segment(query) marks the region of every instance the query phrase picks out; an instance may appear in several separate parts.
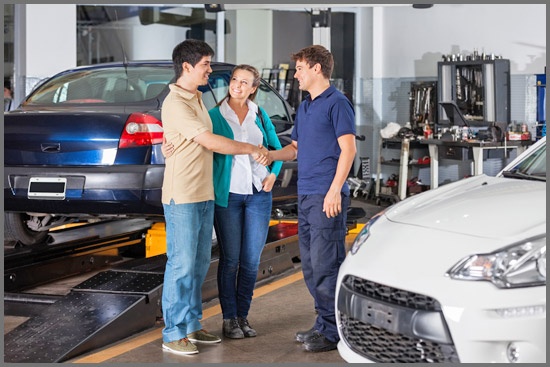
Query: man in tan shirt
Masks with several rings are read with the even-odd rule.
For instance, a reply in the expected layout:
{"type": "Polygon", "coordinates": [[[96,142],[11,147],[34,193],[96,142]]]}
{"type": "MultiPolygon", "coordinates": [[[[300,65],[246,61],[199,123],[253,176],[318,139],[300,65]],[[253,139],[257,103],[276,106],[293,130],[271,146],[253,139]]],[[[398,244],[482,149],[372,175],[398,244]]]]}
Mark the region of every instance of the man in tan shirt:
{"type": "Polygon", "coordinates": [[[212,71],[210,64],[214,52],[210,46],[202,41],[188,39],[182,42],[174,48],[172,57],[176,74],[176,82],[170,85],[170,91],[162,105],[162,117],[165,139],[174,144],[174,152],[170,157],[166,158],[162,197],[166,224],[167,262],[164,277],[162,304],[165,326],[163,330],[163,349],[179,354],[194,354],[199,352],[194,343],[218,343],[222,340],[218,336],[210,334],[201,327],[202,311],[202,298],[201,289],[210,264],[211,254],[214,206],[213,171],[213,152],[232,155],[250,154],[256,159],[267,154],[266,150],[247,143],[238,142],[212,133],[212,124],[207,110],[202,101],[198,86],[207,84],[209,75],[212,71]]]}

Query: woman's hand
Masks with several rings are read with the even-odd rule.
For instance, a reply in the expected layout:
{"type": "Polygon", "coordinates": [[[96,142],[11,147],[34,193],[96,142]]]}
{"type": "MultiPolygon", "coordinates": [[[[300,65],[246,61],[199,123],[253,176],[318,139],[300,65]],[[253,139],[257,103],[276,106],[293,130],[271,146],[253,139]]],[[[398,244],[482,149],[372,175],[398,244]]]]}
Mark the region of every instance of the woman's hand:
{"type": "Polygon", "coordinates": [[[272,189],[274,185],[276,178],[276,176],[272,173],[271,173],[264,179],[262,183],[263,187],[262,186],[263,191],[268,192],[270,192],[272,189]]]}
{"type": "Polygon", "coordinates": [[[165,137],[163,137],[163,142],[161,146],[161,150],[164,157],[167,158],[173,155],[173,154],[175,150],[174,146],[172,142],[167,142],[165,137]]]}

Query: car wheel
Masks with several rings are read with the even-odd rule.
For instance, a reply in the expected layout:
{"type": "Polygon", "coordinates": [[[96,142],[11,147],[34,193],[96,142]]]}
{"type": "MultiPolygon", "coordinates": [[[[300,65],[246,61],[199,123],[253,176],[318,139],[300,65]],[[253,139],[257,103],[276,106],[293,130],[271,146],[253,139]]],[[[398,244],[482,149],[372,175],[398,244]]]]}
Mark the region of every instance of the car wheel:
{"type": "Polygon", "coordinates": [[[31,219],[31,218],[27,213],[5,212],[4,225],[4,242],[15,242],[17,241],[26,246],[30,246],[42,243],[45,241],[48,235],[48,231],[34,231],[27,226],[27,221],[31,219]]]}

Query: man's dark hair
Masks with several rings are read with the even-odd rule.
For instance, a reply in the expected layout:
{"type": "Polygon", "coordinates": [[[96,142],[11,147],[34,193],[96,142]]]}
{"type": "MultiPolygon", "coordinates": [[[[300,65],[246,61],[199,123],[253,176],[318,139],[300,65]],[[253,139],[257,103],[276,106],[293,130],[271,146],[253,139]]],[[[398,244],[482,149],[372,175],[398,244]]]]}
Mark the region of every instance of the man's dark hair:
{"type": "Polygon", "coordinates": [[[172,54],[172,58],[176,79],[180,77],[183,71],[182,63],[186,62],[194,66],[205,56],[214,56],[214,50],[204,41],[192,39],[187,39],[175,46],[172,54]]]}
{"type": "Polygon", "coordinates": [[[333,56],[331,52],[324,47],[320,45],[313,45],[304,48],[297,52],[291,55],[293,61],[305,61],[307,65],[311,68],[318,63],[321,65],[323,76],[329,80],[333,72],[334,64],[333,56]]]}

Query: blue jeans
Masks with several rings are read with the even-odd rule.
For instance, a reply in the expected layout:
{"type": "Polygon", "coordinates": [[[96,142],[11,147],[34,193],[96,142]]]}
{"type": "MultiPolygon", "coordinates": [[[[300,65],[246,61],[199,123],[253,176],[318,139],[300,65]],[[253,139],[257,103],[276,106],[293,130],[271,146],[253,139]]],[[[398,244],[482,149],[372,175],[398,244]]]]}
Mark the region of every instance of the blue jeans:
{"type": "Polygon", "coordinates": [[[335,295],[337,279],[339,268],[346,256],[345,247],[347,212],[350,202],[350,196],[342,193],[342,211],[337,217],[327,218],[323,210],[324,195],[298,195],[298,230],[300,255],[303,274],[306,285],[313,298],[318,312],[314,328],[323,334],[327,340],[334,342],[339,340],[335,316],[335,295]]]}
{"type": "Polygon", "coordinates": [[[162,332],[164,342],[170,342],[184,338],[190,333],[202,328],[200,321],[202,317],[202,286],[210,265],[212,246],[212,238],[214,202],[209,201],[186,204],[175,204],[172,199],[170,205],[163,204],[166,224],[167,260],[164,276],[164,281],[162,295],[162,307],[165,326],[162,332]]]}
{"type": "Polygon", "coordinates": [[[257,277],[261,254],[265,245],[271,216],[272,198],[271,192],[259,192],[254,189],[254,193],[250,195],[244,195],[229,193],[228,207],[215,206],[215,226],[220,247],[220,256],[217,277],[219,298],[222,310],[223,320],[238,317],[247,318],[257,277]]]}

